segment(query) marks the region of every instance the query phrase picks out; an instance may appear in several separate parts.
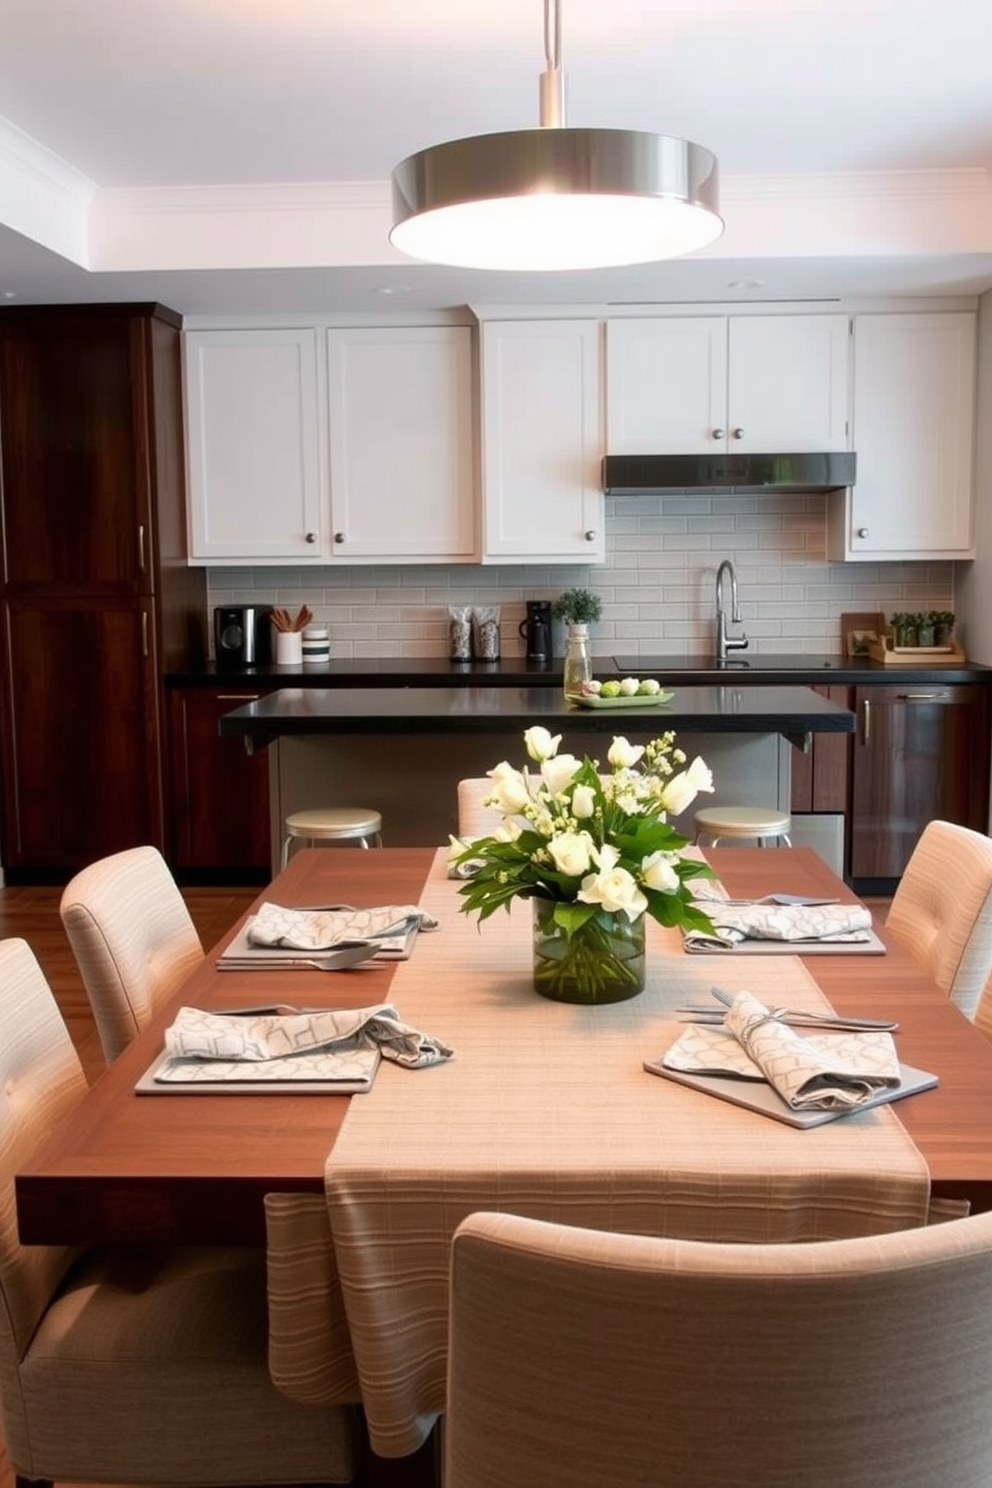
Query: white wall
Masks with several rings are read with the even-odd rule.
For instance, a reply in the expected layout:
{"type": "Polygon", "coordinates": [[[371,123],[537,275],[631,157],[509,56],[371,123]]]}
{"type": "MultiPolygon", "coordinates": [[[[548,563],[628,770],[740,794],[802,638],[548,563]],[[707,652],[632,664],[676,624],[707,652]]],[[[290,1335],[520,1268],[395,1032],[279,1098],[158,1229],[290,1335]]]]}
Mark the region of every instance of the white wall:
{"type": "MultiPolygon", "coordinates": [[[[834,653],[841,649],[841,613],[956,607],[954,565],[948,562],[830,564],[825,557],[825,496],[692,496],[607,497],[607,561],[599,566],[415,566],[213,569],[208,574],[209,605],[257,601],[295,608],[304,602],[330,626],[332,655],[344,658],[371,656],[445,657],[448,653],[447,606],[477,603],[502,605],[502,655],[523,655],[518,629],[526,598],[550,598],[574,584],[593,588],[604,600],[604,618],[592,629],[595,654],[710,653],[713,648],[715,571],[722,558],[731,557],[737,569],[742,610],[753,653],[834,653]]],[[[992,615],[986,614],[982,659],[992,661],[992,615]]]]}
{"type": "Polygon", "coordinates": [[[979,555],[973,562],[957,564],[957,608],[969,657],[984,664],[992,664],[992,503],[992,294],[986,293],[979,301],[975,489],[976,548],[979,555]]]}

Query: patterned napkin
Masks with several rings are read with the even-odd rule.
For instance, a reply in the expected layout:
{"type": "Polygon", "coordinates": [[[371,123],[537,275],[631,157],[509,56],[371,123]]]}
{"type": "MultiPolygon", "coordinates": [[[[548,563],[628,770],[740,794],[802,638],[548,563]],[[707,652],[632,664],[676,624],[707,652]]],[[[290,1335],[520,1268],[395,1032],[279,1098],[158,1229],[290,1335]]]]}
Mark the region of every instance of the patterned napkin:
{"type": "Polygon", "coordinates": [[[384,950],[401,950],[411,932],[436,930],[438,921],[415,905],[324,911],[297,910],[265,902],[249,923],[247,937],[250,944],[268,947],[283,947],[312,952],[373,940],[384,950]]]}
{"type": "Polygon", "coordinates": [[[898,1087],[902,1076],[892,1034],[881,1031],[833,1032],[804,1036],[777,1019],[764,1004],[747,991],[738,993],[721,1026],[696,1024],[690,1025],[661,1059],[666,1068],[695,1074],[730,1075],[753,1080],[766,1080],[793,1110],[827,1110],[855,1108],[885,1089],[898,1087]]]}
{"type": "Polygon", "coordinates": [[[723,905],[708,898],[698,904],[713,922],[714,933],[688,929],[683,937],[685,950],[731,947],[746,939],[786,942],[868,942],[871,938],[871,913],[865,906],[845,904],[819,905],[789,905],[759,904],[740,906],[723,905]]]}
{"type": "Polygon", "coordinates": [[[444,1061],[453,1056],[453,1050],[440,1040],[401,1023],[395,1006],[384,1004],[357,1010],[336,1009],[296,1014],[221,1015],[186,1007],[180,1009],[173,1024],[165,1032],[165,1051],[172,1057],[222,1061],[266,1061],[341,1046],[356,1048],[378,1047],[383,1057],[408,1068],[421,1068],[444,1061]]]}

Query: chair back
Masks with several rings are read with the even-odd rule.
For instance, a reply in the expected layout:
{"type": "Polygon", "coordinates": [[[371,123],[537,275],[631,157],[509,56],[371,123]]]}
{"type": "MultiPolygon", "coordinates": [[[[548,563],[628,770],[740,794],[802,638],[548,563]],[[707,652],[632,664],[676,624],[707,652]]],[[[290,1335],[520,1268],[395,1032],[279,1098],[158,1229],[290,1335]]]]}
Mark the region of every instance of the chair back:
{"type": "Polygon", "coordinates": [[[992,973],[992,840],[977,831],[936,819],[927,825],[914,850],[896,892],[884,928],[914,955],[918,962],[970,1019],[975,1017],[980,1000],[992,973]]]}
{"type": "Polygon", "coordinates": [[[87,1091],[83,1070],[55,1000],[33,952],[23,939],[0,940],[0,1422],[9,1449],[19,1446],[25,1435],[18,1365],[53,1294],[78,1252],[72,1247],[20,1245],[18,1238],[13,1178],[23,1163],[87,1091]]]}
{"type": "Polygon", "coordinates": [[[203,960],[203,947],[180,892],[161,854],[152,846],[140,846],[100,860],[79,872],[65,888],[60,905],[60,914],[92,1008],[105,1058],[111,1062],[150,1019],[155,1010],[203,960]]]}
{"type": "Polygon", "coordinates": [[[502,813],[495,808],[484,806],[482,801],[494,789],[494,782],[488,777],[463,778],[457,784],[458,837],[469,840],[489,835],[503,822],[502,813]]]}
{"type": "Polygon", "coordinates": [[[447,1488],[614,1488],[623,1483],[679,1484],[681,1488],[788,1488],[973,1488],[992,1475],[992,1214],[868,1238],[805,1244],[748,1245],[691,1242],[595,1232],[508,1215],[476,1214],[461,1224],[454,1239],[444,1479],[447,1488]]]}

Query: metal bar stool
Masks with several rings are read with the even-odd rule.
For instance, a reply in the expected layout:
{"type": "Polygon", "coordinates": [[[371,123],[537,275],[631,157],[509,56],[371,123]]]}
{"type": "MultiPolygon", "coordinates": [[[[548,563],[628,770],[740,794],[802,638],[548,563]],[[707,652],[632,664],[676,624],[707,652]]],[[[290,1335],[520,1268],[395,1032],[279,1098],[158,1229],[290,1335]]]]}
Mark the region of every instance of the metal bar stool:
{"type": "Polygon", "coordinates": [[[721,839],[757,839],[758,845],[763,847],[770,841],[791,847],[790,834],[791,816],[768,808],[727,806],[702,808],[694,815],[695,835],[694,840],[698,845],[701,835],[710,839],[710,845],[714,845],[721,839]]]}
{"type": "Polygon", "coordinates": [[[381,814],[369,808],[356,806],[296,811],[285,818],[286,835],[282,850],[282,868],[287,865],[291,844],[295,840],[303,840],[312,846],[316,844],[356,840],[361,848],[368,849],[371,841],[377,848],[382,846],[381,828],[382,822],[381,814]]]}

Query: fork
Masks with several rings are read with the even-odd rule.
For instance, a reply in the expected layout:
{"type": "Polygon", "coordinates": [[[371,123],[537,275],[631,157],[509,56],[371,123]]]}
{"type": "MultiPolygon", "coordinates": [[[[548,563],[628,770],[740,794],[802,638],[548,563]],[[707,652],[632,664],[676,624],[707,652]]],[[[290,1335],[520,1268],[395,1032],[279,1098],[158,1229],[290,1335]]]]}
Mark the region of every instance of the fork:
{"type": "MultiPolygon", "coordinates": [[[[783,1007],[769,1009],[772,1017],[795,1026],[806,1025],[868,1031],[872,1030],[897,1031],[899,1026],[893,1020],[850,1017],[840,1014],[820,1014],[783,1007]]],[[[712,985],[710,992],[726,1009],[733,1005],[734,995],[712,985]]]]}
{"type": "Polygon", "coordinates": [[[234,970],[242,971],[308,969],[331,972],[372,962],[378,953],[378,947],[368,944],[343,948],[320,957],[274,955],[270,958],[261,956],[220,958],[216,964],[218,969],[224,971],[234,970]]]}

